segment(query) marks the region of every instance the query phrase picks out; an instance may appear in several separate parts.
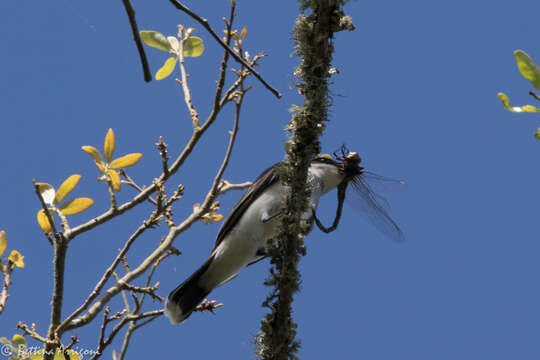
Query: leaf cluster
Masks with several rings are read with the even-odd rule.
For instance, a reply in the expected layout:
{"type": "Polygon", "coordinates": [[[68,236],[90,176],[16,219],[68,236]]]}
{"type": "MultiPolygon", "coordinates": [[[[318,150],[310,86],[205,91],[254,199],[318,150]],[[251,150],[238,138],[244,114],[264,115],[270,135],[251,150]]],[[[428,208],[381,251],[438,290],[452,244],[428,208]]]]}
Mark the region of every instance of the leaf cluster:
{"type": "Polygon", "coordinates": [[[196,29],[192,28],[185,28],[181,25],[178,25],[179,30],[177,37],[171,36],[166,37],[162,33],[155,31],[140,31],[140,35],[143,42],[147,45],[172,54],[174,56],[169,57],[161,68],[156,72],[155,77],[156,80],[161,80],[169,76],[174,70],[179,58],[188,57],[200,57],[204,51],[204,46],[202,38],[190,35],[196,29]]]}
{"type": "MultiPolygon", "coordinates": [[[[540,90],[540,68],[527,53],[521,50],[516,50],[514,53],[515,60],[520,74],[532,84],[536,89],[540,90]]],[[[533,105],[511,106],[509,98],[505,93],[499,92],[497,95],[501,101],[504,108],[512,112],[521,113],[540,113],[540,109],[533,105]]],[[[540,139],[540,127],[534,134],[535,138],[540,139]]],[[[532,90],[530,94],[538,100],[540,99],[532,90]]]]}

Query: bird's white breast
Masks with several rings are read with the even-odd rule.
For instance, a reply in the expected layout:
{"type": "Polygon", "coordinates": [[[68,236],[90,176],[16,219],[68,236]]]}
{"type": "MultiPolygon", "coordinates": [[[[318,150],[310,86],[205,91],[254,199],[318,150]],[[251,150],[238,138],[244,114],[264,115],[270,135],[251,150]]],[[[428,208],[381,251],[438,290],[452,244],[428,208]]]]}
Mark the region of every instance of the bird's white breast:
{"type": "MultiPolygon", "coordinates": [[[[209,269],[205,275],[204,281],[209,287],[213,288],[251,262],[257,260],[257,250],[266,248],[267,241],[275,236],[281,205],[282,197],[286,189],[280,182],[273,184],[251,203],[234,227],[213,252],[214,259],[209,269]]],[[[337,167],[330,164],[313,163],[310,167],[308,177],[308,182],[312,192],[310,197],[308,209],[300,217],[305,221],[312,222],[313,211],[317,206],[321,196],[336,187],[343,179],[343,175],[339,173],[337,167]]]]}

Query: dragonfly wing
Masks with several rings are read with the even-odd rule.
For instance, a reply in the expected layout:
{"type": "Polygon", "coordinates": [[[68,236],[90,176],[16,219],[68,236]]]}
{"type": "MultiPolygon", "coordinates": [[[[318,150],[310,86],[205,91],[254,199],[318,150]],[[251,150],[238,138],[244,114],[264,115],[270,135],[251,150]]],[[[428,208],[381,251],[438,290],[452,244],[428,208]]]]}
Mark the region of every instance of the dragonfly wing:
{"type": "Polygon", "coordinates": [[[406,191],[408,187],[405,181],[393,179],[378,175],[368,171],[364,171],[360,176],[365,184],[367,184],[370,188],[376,192],[399,192],[406,191]]]}
{"type": "Polygon", "coordinates": [[[382,179],[389,184],[392,182],[401,183],[399,181],[376,176],[377,180],[370,172],[369,179],[369,183],[364,178],[364,174],[357,177],[350,183],[353,190],[352,197],[346,196],[351,200],[347,202],[364,213],[366,217],[379,231],[388,236],[395,241],[403,241],[404,237],[403,233],[399,227],[388,214],[389,208],[388,202],[381,196],[375,193],[371,187],[371,185],[376,183],[382,179]],[[385,180],[392,180],[391,182],[385,180]]]}

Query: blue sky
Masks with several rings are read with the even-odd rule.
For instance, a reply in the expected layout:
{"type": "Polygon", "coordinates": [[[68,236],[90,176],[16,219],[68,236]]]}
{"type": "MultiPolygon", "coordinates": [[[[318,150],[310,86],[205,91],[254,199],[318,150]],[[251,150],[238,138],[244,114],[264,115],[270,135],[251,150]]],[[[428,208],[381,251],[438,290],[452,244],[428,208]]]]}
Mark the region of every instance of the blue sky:
{"type": "MultiPolygon", "coordinates": [[[[540,4],[536,0],[457,2],[413,1],[403,2],[357,1],[346,6],[358,30],[336,34],[334,64],[341,72],[332,79],[331,120],[321,141],[324,152],[332,152],[344,143],[362,156],[366,170],[408,181],[408,192],[385,194],[392,206],[392,214],[405,233],[407,241],[398,245],[378,233],[351,208],[346,208],[339,229],[328,235],[316,230],[307,238],[308,254],[301,262],[302,290],[297,296],[294,309],[302,347],[299,354],[304,359],[351,358],[379,360],[396,359],[539,359],[540,316],[538,211],[540,202],[540,142],[531,135],[539,125],[538,116],[508,113],[495,95],[503,90],[515,105],[535,102],[527,93],[532,86],[519,75],[511,52],[521,48],[539,63],[538,30],[540,4]]],[[[173,79],[143,83],[139,61],[121,2],[37,2],[12,0],[0,3],[0,26],[3,46],[0,109],[3,136],[0,145],[2,201],[0,228],[7,232],[11,248],[25,255],[26,267],[15,271],[8,307],[0,318],[0,336],[12,336],[16,322],[36,323],[37,330],[45,335],[50,315],[52,251],[34,219],[39,206],[32,187],[32,178],[57,186],[72,173],[83,175],[73,195],[93,197],[96,203],[88,212],[70,217],[74,226],[108,209],[107,193],[93,164],[80,147],[87,144],[101,148],[107,128],[115,129],[118,155],[139,151],[145,155],[128,173],[141,184],[150,184],[162,167],[154,143],[163,135],[172,157],[178,153],[192,132],[180,89],[173,79]]],[[[248,27],[245,46],[252,54],[263,51],[269,55],[257,70],[285,96],[279,101],[252,78],[253,89],[246,97],[238,139],[225,179],[235,183],[254,179],[264,168],[282,159],[289,106],[303,102],[290,83],[298,59],[292,56],[291,30],[298,12],[296,2],[253,2],[238,0],[236,28],[248,27]]],[[[263,285],[269,265],[262,261],[210,295],[226,305],[216,315],[195,314],[181,326],[172,326],[162,317],[134,335],[128,358],[253,358],[251,341],[265,312],[260,306],[268,291],[263,285]]],[[[143,207],[79,237],[69,245],[64,316],[81,303],[125,240],[148,214],[150,207],[143,207]]],[[[202,57],[187,62],[193,97],[203,119],[208,113],[222,51],[202,28],[166,2],[134,2],[139,28],[174,34],[178,23],[197,28],[207,47],[202,57]]],[[[203,198],[220,163],[232,124],[232,111],[225,111],[171,183],[185,185],[186,195],[174,208],[175,219],[183,219],[203,198]]],[[[198,223],[174,242],[184,255],[165,262],[154,277],[161,282],[159,293],[165,295],[204,262],[211,249],[219,226],[198,223]]],[[[208,19],[211,25],[221,31],[229,0],[187,5],[208,19]]],[[[145,233],[128,259],[135,265],[165,234],[164,227],[145,233]]],[[[81,349],[95,349],[97,322],[78,331],[81,349]]],[[[318,212],[327,225],[335,212],[335,193],[325,198],[318,212]]],[[[146,48],[153,74],[167,57],[157,50],[146,48]]],[[[242,194],[232,191],[220,199],[225,215],[242,194]]],[[[125,202],[135,194],[126,187],[118,197],[125,202]]],[[[113,311],[120,310],[120,302],[114,301],[113,311]]],[[[111,358],[110,347],[102,358],[111,358]]],[[[162,306],[148,303],[148,310],[162,306]]]]}

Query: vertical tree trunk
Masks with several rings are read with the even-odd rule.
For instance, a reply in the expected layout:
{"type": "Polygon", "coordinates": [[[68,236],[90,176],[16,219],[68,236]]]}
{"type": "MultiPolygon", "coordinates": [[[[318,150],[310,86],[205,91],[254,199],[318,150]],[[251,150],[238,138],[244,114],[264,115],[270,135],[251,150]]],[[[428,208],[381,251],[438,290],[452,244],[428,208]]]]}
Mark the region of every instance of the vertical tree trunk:
{"type": "Polygon", "coordinates": [[[288,126],[291,136],[286,145],[287,155],[280,172],[281,181],[292,190],[284,197],[282,205],[284,215],[281,219],[280,230],[277,236],[278,244],[272,251],[270,278],[264,283],[274,289],[262,305],[272,310],[262,320],[257,352],[262,359],[294,359],[299,346],[299,341],[295,339],[297,326],[291,316],[293,296],[299,289],[300,275],[297,268],[300,256],[305,254],[303,235],[309,229],[302,229],[299,216],[306,208],[310,190],[306,188],[307,173],[311,161],[320,151],[319,139],[325,127],[329,102],[328,85],[333,48],[332,39],[334,32],[341,29],[341,24],[345,22],[350,24],[350,18],[343,17],[342,7],[344,0],[313,0],[300,2],[301,10],[311,9],[311,15],[300,15],[296,21],[294,30],[296,53],[302,60],[294,75],[300,80],[296,85],[305,98],[303,106],[293,108],[293,116],[288,126]]]}

